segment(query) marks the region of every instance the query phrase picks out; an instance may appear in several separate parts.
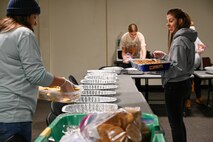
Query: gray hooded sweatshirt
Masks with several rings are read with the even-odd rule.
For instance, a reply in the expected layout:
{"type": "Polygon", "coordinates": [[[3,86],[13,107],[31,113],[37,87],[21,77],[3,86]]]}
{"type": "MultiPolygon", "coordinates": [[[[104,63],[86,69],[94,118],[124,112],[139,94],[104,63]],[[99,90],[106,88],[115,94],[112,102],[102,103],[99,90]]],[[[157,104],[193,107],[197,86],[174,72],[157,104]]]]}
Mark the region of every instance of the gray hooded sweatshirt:
{"type": "Polygon", "coordinates": [[[164,57],[165,60],[171,62],[171,66],[170,66],[169,70],[162,72],[162,82],[163,86],[168,82],[176,82],[183,81],[189,79],[192,74],[193,74],[194,68],[195,51],[195,47],[194,43],[197,37],[197,32],[193,30],[185,28],[182,28],[175,33],[169,52],[169,54],[164,57]]]}

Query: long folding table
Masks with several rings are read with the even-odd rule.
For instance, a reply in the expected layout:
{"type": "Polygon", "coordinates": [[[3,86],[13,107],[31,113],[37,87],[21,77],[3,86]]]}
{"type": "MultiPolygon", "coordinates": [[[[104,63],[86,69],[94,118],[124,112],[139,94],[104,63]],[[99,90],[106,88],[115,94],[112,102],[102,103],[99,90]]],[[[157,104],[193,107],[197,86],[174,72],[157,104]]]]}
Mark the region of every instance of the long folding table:
{"type": "Polygon", "coordinates": [[[213,99],[213,92],[212,92],[213,90],[212,86],[211,79],[213,79],[213,74],[210,74],[203,70],[204,71],[194,71],[194,75],[198,77],[203,80],[207,79],[208,81],[208,93],[207,102],[207,106],[210,106],[209,101],[210,103],[210,97],[212,93],[212,99],[213,99]]]}
{"type": "Polygon", "coordinates": [[[119,75],[118,78],[118,83],[117,81],[118,87],[116,91],[117,93],[115,97],[117,97],[118,100],[117,101],[118,106],[125,107],[129,106],[132,107],[136,107],[136,106],[140,107],[142,112],[149,113],[153,113],[149,105],[141,92],[139,92],[132,78],[132,76],[128,75],[119,75]]]}
{"type": "Polygon", "coordinates": [[[137,75],[129,75],[133,78],[131,79],[135,79],[135,84],[139,89],[141,92],[140,86],[141,88],[141,79],[144,79],[145,81],[145,98],[147,101],[148,103],[149,101],[149,80],[152,79],[161,79],[161,75],[160,74],[156,74],[144,73],[145,74],[137,75]]]}

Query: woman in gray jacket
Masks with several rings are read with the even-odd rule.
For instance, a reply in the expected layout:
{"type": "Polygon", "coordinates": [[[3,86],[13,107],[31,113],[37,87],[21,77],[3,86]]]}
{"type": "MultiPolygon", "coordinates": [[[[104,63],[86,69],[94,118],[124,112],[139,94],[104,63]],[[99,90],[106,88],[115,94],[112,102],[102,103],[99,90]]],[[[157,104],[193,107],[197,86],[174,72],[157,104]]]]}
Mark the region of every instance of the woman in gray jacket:
{"type": "Polygon", "coordinates": [[[7,11],[7,17],[0,20],[0,88],[0,142],[4,142],[6,139],[15,134],[21,135],[23,137],[29,142],[31,141],[31,135],[32,119],[36,109],[38,94],[38,86],[60,86],[63,92],[67,92],[74,91],[74,85],[66,79],[62,77],[57,77],[47,71],[43,65],[42,61],[39,47],[38,42],[32,29],[37,25],[37,17],[40,13],[40,8],[35,0],[10,0],[8,4],[7,11]]]}
{"type": "Polygon", "coordinates": [[[153,54],[154,57],[166,60],[171,62],[171,66],[170,66],[169,70],[162,72],[162,82],[164,87],[165,93],[166,108],[167,108],[169,122],[171,127],[173,142],[186,142],[187,140],[186,131],[183,119],[184,101],[188,94],[191,90],[191,84],[190,77],[193,73],[194,68],[195,48],[194,43],[197,37],[196,31],[189,29],[191,21],[188,15],[180,9],[170,9],[167,13],[167,23],[169,34],[169,53],[167,54],[161,51],[154,51],[153,54]]]}

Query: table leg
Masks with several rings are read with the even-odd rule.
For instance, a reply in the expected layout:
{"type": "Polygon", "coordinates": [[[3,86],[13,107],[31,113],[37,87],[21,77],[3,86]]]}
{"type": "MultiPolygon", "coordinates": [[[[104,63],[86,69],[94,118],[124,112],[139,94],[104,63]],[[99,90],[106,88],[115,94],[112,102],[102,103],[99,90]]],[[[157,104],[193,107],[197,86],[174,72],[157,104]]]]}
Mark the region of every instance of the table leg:
{"type": "Polygon", "coordinates": [[[149,87],[148,83],[149,85],[148,80],[146,77],[145,82],[145,97],[148,103],[149,99],[148,97],[149,93],[148,95],[149,87]]]}
{"type": "MultiPolygon", "coordinates": [[[[211,107],[211,106],[213,103],[209,104],[211,98],[210,97],[212,90],[211,78],[210,80],[209,78],[208,83],[208,93],[207,102],[207,106],[211,107]]],[[[212,98],[213,100],[213,95],[212,98]]]]}
{"type": "Polygon", "coordinates": [[[138,90],[138,91],[142,92],[141,83],[141,79],[139,78],[135,78],[135,84],[138,90]]]}
{"type": "MultiPolygon", "coordinates": [[[[149,100],[148,95],[149,87],[148,80],[149,79],[145,78],[145,98],[147,102],[149,101],[148,98],[149,100]]],[[[135,78],[135,84],[138,90],[138,91],[142,92],[141,79],[139,78],[135,78]]]]}

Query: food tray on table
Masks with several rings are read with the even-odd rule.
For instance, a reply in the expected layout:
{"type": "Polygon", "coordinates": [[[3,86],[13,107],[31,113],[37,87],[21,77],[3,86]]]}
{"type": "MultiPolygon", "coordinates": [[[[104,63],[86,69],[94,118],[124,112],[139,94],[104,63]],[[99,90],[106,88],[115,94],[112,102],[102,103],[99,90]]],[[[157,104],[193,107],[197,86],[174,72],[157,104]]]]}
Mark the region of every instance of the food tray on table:
{"type": "Polygon", "coordinates": [[[213,66],[208,66],[204,68],[206,71],[206,73],[211,74],[213,74],[213,66]]]}
{"type": "Polygon", "coordinates": [[[211,71],[206,71],[206,73],[213,75],[213,70],[211,71]]]}
{"type": "Polygon", "coordinates": [[[120,74],[121,72],[124,68],[122,67],[117,66],[114,66],[110,67],[106,67],[102,68],[102,70],[106,70],[115,71],[115,73],[120,74]]]}
{"type": "MultiPolygon", "coordinates": [[[[44,129],[40,135],[36,138],[35,142],[49,142],[50,139],[54,141],[60,141],[60,140],[66,131],[67,127],[73,127],[71,126],[79,127],[80,124],[82,119],[87,115],[85,114],[76,114],[64,113],[66,114],[62,114],[57,117],[56,118],[49,126],[44,129]]],[[[147,125],[151,132],[151,135],[150,142],[166,142],[164,134],[160,128],[160,127],[157,115],[146,113],[142,113],[141,118],[141,119],[144,123],[145,121],[146,127],[147,125]]]]}
{"type": "Polygon", "coordinates": [[[117,98],[113,97],[107,97],[103,96],[105,97],[97,96],[80,96],[82,97],[74,102],[79,103],[109,103],[117,101],[117,98]]]}
{"type": "Polygon", "coordinates": [[[83,89],[88,90],[88,89],[91,90],[107,90],[112,89],[116,89],[119,87],[116,85],[81,85],[83,89]]]}
{"type": "Polygon", "coordinates": [[[84,84],[115,84],[116,82],[116,80],[109,80],[95,79],[82,79],[80,82],[84,84]]]}
{"type": "Polygon", "coordinates": [[[123,71],[124,73],[132,75],[140,75],[144,74],[144,72],[139,70],[135,68],[125,68],[123,71]]]}
{"type": "Polygon", "coordinates": [[[74,104],[66,105],[62,108],[62,112],[76,114],[86,113],[85,114],[97,112],[109,112],[114,111],[118,109],[118,105],[117,104],[109,103],[88,103],[84,104],[74,104]]]}
{"type": "Polygon", "coordinates": [[[131,62],[132,67],[138,69],[140,71],[157,71],[168,70],[170,66],[170,62],[157,59],[133,59],[129,62],[131,62]]]}
{"type": "Polygon", "coordinates": [[[111,95],[115,95],[116,93],[116,91],[108,90],[83,90],[81,93],[82,96],[105,96],[108,95],[106,96],[111,95]]]}

